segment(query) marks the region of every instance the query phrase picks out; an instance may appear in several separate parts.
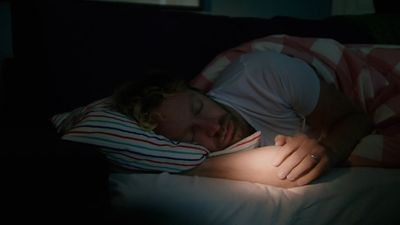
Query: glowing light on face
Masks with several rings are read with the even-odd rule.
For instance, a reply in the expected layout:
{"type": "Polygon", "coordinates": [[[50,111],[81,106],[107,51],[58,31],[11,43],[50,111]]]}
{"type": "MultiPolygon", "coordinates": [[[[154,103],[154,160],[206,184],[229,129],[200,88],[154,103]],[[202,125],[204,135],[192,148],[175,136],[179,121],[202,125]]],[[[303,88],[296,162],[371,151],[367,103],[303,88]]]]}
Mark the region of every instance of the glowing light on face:
{"type": "Polygon", "coordinates": [[[219,104],[208,97],[198,92],[191,90],[187,90],[167,97],[164,101],[153,113],[155,115],[158,124],[155,130],[155,132],[165,136],[176,141],[193,143],[201,145],[212,151],[216,151],[221,150],[233,144],[249,135],[252,131],[244,120],[237,113],[230,109],[219,104]]]}

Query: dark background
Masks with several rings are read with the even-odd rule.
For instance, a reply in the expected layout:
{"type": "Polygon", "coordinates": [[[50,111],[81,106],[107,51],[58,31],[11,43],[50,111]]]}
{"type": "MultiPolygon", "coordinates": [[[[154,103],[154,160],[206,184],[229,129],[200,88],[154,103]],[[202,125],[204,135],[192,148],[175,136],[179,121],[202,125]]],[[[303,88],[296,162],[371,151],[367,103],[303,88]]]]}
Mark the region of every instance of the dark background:
{"type": "Polygon", "coordinates": [[[111,94],[115,87],[126,80],[141,79],[148,70],[164,70],[188,80],[198,73],[217,53],[252,39],[272,34],[284,33],[298,36],[329,37],[344,43],[376,43],[399,44],[399,17],[382,4],[377,15],[329,17],[317,20],[279,16],[271,18],[250,18],[209,15],[188,11],[131,4],[84,1],[17,1],[10,1],[12,47],[13,55],[2,62],[0,70],[1,104],[1,140],[0,161],[2,180],[1,201],[4,217],[13,224],[25,221],[54,224],[86,223],[108,223],[113,220],[109,210],[107,185],[108,163],[92,146],[62,141],[48,120],[55,113],[64,112],[111,94]]]}

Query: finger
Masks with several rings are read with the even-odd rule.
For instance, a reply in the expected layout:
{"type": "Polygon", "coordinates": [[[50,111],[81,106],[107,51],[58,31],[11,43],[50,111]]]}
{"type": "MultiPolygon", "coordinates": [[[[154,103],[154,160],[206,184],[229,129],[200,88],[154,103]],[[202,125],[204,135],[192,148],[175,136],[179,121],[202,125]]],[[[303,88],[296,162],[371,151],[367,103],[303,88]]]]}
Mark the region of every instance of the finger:
{"type": "Polygon", "coordinates": [[[275,146],[283,146],[286,142],[286,136],[282,135],[276,135],[275,138],[275,146]]]}
{"type": "Polygon", "coordinates": [[[290,171],[287,170],[287,179],[292,180],[294,180],[306,173],[311,169],[316,166],[316,164],[320,162],[319,156],[322,155],[319,144],[317,146],[315,141],[310,139],[311,140],[305,141],[304,141],[297,151],[292,154],[288,159],[286,159],[284,163],[289,162],[293,164],[289,165],[290,167],[291,165],[290,171]],[[315,151],[315,154],[311,154],[314,153],[315,151]]]}
{"type": "Polygon", "coordinates": [[[289,142],[283,146],[282,147],[277,153],[276,151],[276,155],[272,162],[272,165],[275,166],[280,166],[285,159],[296,150],[297,146],[294,144],[289,142]]]}
{"type": "Polygon", "coordinates": [[[305,172],[300,170],[304,167],[305,167],[305,169],[315,165],[307,161],[304,162],[304,160],[309,153],[310,149],[312,149],[312,145],[308,142],[303,142],[301,146],[299,147],[281,163],[279,173],[278,171],[278,176],[280,179],[284,179],[288,177],[287,176],[291,174],[294,169],[297,168],[298,172],[298,173],[305,172]]]}
{"type": "Polygon", "coordinates": [[[297,179],[303,175],[306,174],[317,165],[320,161],[321,160],[312,154],[307,154],[303,159],[295,168],[293,168],[287,176],[286,178],[291,181],[293,181],[297,179]]]}
{"type": "Polygon", "coordinates": [[[277,135],[274,140],[280,142],[283,138],[285,142],[281,149],[277,155],[272,162],[273,167],[274,166],[280,166],[285,159],[297,149],[299,145],[301,145],[304,140],[307,137],[304,135],[298,135],[291,137],[292,136],[277,135]]]}
{"type": "Polygon", "coordinates": [[[296,182],[297,185],[301,186],[307,184],[311,182],[315,179],[317,178],[328,169],[329,165],[328,159],[325,157],[323,157],[319,163],[312,169],[306,174],[298,179],[296,182]]]}

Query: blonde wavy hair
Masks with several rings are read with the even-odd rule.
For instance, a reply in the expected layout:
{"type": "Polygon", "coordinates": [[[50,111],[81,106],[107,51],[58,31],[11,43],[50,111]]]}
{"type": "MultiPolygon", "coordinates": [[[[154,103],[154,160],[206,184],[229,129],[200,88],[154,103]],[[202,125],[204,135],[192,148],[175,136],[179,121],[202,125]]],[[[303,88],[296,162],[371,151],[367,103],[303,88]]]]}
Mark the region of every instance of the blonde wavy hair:
{"type": "Polygon", "coordinates": [[[149,79],[138,81],[134,81],[125,83],[114,91],[112,98],[115,109],[124,114],[137,121],[139,126],[147,130],[152,130],[157,127],[157,123],[154,118],[152,111],[162,103],[166,97],[188,89],[188,87],[185,81],[161,77],[153,77],[149,79]]]}

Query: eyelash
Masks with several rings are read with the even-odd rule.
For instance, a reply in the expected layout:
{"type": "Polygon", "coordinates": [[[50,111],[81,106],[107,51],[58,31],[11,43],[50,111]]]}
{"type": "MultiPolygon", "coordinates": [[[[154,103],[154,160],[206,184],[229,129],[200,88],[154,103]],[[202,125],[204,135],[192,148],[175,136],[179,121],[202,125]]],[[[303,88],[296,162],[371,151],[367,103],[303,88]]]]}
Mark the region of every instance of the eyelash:
{"type": "Polygon", "coordinates": [[[199,106],[197,107],[195,113],[194,111],[194,115],[199,115],[201,112],[203,108],[203,103],[200,99],[199,102],[199,106]]]}

